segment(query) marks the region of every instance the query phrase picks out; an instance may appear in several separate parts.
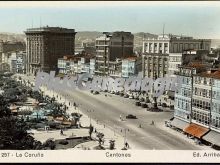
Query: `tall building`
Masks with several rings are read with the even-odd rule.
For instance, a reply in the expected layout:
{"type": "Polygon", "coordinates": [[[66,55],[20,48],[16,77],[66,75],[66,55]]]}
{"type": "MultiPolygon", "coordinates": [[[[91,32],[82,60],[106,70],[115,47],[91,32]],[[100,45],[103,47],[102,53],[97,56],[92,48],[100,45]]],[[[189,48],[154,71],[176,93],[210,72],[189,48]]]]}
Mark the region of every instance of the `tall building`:
{"type": "MultiPolygon", "coordinates": [[[[170,35],[159,35],[157,39],[145,39],[143,43],[143,54],[167,54],[169,55],[168,64],[168,73],[171,77],[175,77],[175,72],[179,71],[178,70],[178,66],[180,66],[185,60],[182,59],[182,53],[183,53],[189,50],[201,50],[200,52],[208,51],[210,50],[211,40],[207,39],[194,39],[191,37],[178,36],[170,35]]],[[[144,72],[144,67],[143,70],[144,72]]]]}
{"type": "Polygon", "coordinates": [[[167,53],[165,54],[174,53],[181,53],[186,50],[191,50],[195,49],[196,50],[201,49],[206,50],[210,50],[211,46],[211,40],[209,39],[195,39],[192,37],[188,37],[169,35],[159,35],[157,39],[145,39],[143,43],[143,53],[167,53]]]}
{"type": "Polygon", "coordinates": [[[27,56],[27,73],[32,74],[36,74],[38,70],[39,71],[43,71],[48,72],[51,70],[56,70],[57,68],[57,60],[65,55],[74,55],[75,34],[76,34],[75,30],[74,29],[70,29],[58,27],[48,27],[47,25],[47,27],[27,29],[25,32],[27,40],[27,50],[26,48],[27,56]]]}
{"type": "Polygon", "coordinates": [[[98,74],[108,74],[108,71],[109,63],[112,62],[116,61],[116,59],[123,59],[129,57],[133,55],[133,48],[134,36],[130,32],[116,31],[117,32],[110,33],[104,32],[102,36],[98,37],[96,40],[96,61],[97,65],[96,72],[98,74]]]}
{"type": "Polygon", "coordinates": [[[102,75],[102,74],[106,75],[108,74],[107,67],[108,69],[109,53],[110,55],[109,51],[110,39],[112,35],[109,33],[103,33],[103,35],[97,38],[96,39],[96,44],[95,42],[96,50],[96,66],[95,73],[98,74],[102,75]]]}
{"type": "Polygon", "coordinates": [[[112,38],[111,36],[109,48],[110,48],[109,60],[111,61],[115,61],[116,58],[121,58],[123,59],[129,57],[133,55],[134,39],[134,35],[129,32],[117,31],[112,33],[112,38]]]}
{"type": "Polygon", "coordinates": [[[149,77],[155,79],[159,78],[164,77],[168,74],[168,64],[169,56],[168,54],[150,53],[146,53],[142,55],[142,69],[143,77],[149,77]]]}

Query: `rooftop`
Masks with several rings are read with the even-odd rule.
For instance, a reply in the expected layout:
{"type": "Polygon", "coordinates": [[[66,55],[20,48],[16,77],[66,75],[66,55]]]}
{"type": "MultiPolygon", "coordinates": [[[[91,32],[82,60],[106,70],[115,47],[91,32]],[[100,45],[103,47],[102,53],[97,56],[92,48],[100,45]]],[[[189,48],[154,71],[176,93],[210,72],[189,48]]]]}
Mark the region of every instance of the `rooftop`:
{"type": "Polygon", "coordinates": [[[59,27],[54,27],[44,26],[46,27],[33,28],[29,28],[24,32],[27,33],[32,33],[47,32],[62,33],[76,33],[75,30],[76,29],[71,29],[59,27]]]}
{"type": "Polygon", "coordinates": [[[199,74],[196,75],[203,77],[207,77],[211,78],[220,79],[220,68],[216,69],[218,70],[211,70],[204,72],[203,72],[199,74]]]}
{"type": "Polygon", "coordinates": [[[200,68],[204,68],[208,66],[208,64],[200,62],[192,62],[187,65],[183,67],[190,68],[197,68],[195,69],[200,68]]]}
{"type": "Polygon", "coordinates": [[[148,56],[156,56],[154,57],[159,56],[169,56],[169,54],[155,53],[144,53],[141,55],[148,56]]]}

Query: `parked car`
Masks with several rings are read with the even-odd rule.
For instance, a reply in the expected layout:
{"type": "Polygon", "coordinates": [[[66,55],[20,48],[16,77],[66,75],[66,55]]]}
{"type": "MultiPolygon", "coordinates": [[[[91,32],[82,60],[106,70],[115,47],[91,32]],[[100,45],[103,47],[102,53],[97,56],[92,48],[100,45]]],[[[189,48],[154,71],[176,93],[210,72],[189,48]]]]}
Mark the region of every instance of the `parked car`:
{"type": "Polygon", "coordinates": [[[125,93],[124,98],[129,98],[129,96],[130,95],[126,94],[125,93]]]}
{"type": "Polygon", "coordinates": [[[167,104],[166,103],[162,103],[162,107],[167,107],[167,104]]]}
{"type": "Polygon", "coordinates": [[[109,93],[114,94],[115,94],[115,91],[112,91],[109,93]]]}
{"type": "Polygon", "coordinates": [[[135,96],[131,95],[130,94],[129,99],[134,99],[134,97],[135,96]]]}
{"type": "Polygon", "coordinates": [[[144,108],[148,108],[147,104],[145,102],[141,102],[141,107],[144,108]]]}
{"type": "Polygon", "coordinates": [[[98,94],[100,93],[97,91],[96,90],[93,94],[97,95],[98,94]]]}
{"type": "Polygon", "coordinates": [[[140,102],[143,102],[144,100],[143,96],[142,98],[139,99],[140,102]]]}
{"type": "Polygon", "coordinates": [[[137,106],[141,106],[141,103],[138,101],[136,101],[135,105],[137,106]]]}
{"type": "Polygon", "coordinates": [[[135,115],[129,114],[126,116],[126,119],[137,119],[137,117],[135,115]]]}

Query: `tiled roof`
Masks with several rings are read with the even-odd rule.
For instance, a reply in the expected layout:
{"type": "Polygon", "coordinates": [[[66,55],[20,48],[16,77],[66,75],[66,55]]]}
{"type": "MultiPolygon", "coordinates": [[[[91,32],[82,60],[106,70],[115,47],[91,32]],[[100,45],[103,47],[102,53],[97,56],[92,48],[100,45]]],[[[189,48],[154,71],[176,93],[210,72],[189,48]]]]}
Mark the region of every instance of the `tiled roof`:
{"type": "Polygon", "coordinates": [[[188,67],[197,68],[202,68],[207,66],[208,65],[200,62],[192,62],[194,63],[190,63],[186,66],[188,67]]]}
{"type": "Polygon", "coordinates": [[[219,69],[215,71],[211,71],[203,72],[197,75],[203,77],[208,77],[218,79],[220,79],[220,67],[219,69]]]}

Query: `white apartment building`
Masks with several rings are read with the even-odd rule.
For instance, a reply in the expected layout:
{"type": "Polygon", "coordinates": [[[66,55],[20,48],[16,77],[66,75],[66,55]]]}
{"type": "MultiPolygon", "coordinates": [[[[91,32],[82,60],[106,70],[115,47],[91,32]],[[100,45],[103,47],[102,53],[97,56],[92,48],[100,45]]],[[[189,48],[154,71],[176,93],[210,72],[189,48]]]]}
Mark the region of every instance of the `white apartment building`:
{"type": "Polygon", "coordinates": [[[135,57],[133,58],[127,58],[122,60],[122,77],[127,78],[131,76],[134,76],[136,73],[136,59],[135,57]]]}
{"type": "Polygon", "coordinates": [[[179,68],[180,64],[181,66],[182,60],[182,53],[169,53],[169,60],[168,64],[169,62],[168,71],[168,75],[172,77],[176,77],[175,73],[178,72],[179,68]]]}
{"type": "Polygon", "coordinates": [[[167,35],[159,35],[157,39],[150,39],[144,40],[143,45],[143,49],[142,53],[157,53],[168,54],[169,52],[170,37],[167,35]]]}

